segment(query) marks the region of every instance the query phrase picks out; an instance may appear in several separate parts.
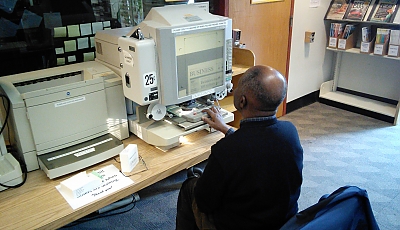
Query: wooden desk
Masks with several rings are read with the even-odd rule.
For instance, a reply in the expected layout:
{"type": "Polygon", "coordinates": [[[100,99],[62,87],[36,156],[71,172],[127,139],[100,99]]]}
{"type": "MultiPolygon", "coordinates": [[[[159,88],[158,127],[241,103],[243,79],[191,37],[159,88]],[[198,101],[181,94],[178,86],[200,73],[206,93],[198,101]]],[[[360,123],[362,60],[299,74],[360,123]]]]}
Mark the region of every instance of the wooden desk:
{"type": "MultiPolygon", "coordinates": [[[[101,208],[123,198],[184,169],[190,167],[207,159],[210,153],[210,147],[224,136],[218,132],[211,133],[202,130],[186,136],[187,142],[166,152],[149,145],[133,135],[124,141],[125,145],[132,143],[138,145],[139,156],[140,154],[146,163],[148,170],[141,172],[130,177],[134,182],[134,184],[110,195],[76,210],[73,210],[55,187],[62,181],[74,174],[67,175],[63,177],[52,180],[48,179],[44,172],[39,170],[28,173],[28,177],[26,182],[22,187],[14,189],[8,189],[0,193],[0,221],[2,229],[56,229],[96,211],[101,208]]],[[[113,164],[120,169],[120,164],[113,159],[109,160],[84,170],[89,171],[98,169],[108,165],[113,164]]]]}

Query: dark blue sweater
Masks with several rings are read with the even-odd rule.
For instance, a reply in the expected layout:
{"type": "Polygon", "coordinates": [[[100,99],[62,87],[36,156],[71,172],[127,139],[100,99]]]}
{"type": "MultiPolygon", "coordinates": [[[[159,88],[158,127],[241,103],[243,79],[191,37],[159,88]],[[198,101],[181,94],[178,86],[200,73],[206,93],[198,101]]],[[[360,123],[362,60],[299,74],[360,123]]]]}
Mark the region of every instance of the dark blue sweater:
{"type": "Polygon", "coordinates": [[[285,121],[279,121],[275,118],[266,121],[250,122],[242,123],[240,129],[217,142],[211,149],[211,153],[206,167],[195,188],[195,199],[200,210],[213,216],[217,229],[277,229],[285,223],[289,218],[297,213],[298,209],[297,201],[299,197],[302,180],[303,152],[296,129],[292,123],[285,121]]]}

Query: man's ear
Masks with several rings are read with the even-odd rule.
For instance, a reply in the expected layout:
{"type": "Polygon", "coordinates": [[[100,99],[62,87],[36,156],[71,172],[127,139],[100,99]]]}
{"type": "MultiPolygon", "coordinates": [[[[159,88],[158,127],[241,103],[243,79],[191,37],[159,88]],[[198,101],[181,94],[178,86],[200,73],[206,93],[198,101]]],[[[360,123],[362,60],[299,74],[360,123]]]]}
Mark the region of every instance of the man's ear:
{"type": "Polygon", "coordinates": [[[247,100],[245,96],[246,95],[242,95],[240,98],[239,104],[241,109],[245,108],[247,105],[247,100]]]}

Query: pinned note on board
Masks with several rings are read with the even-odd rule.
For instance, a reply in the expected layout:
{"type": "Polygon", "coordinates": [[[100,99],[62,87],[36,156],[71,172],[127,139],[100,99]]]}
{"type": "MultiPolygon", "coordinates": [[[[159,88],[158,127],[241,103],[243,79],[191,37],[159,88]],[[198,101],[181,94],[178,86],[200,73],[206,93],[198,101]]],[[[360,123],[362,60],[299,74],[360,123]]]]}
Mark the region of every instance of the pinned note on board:
{"type": "Polygon", "coordinates": [[[76,41],[74,40],[67,40],[69,41],[64,41],[64,48],[65,52],[72,52],[77,50],[76,47],[76,41]]]}
{"type": "Polygon", "coordinates": [[[67,33],[66,27],[56,27],[52,30],[54,30],[54,37],[57,38],[62,37],[66,37],[67,33]]]}
{"type": "Polygon", "coordinates": [[[68,33],[68,37],[78,37],[80,36],[80,32],[79,27],[78,25],[69,25],[68,27],[67,25],[68,33]]]}

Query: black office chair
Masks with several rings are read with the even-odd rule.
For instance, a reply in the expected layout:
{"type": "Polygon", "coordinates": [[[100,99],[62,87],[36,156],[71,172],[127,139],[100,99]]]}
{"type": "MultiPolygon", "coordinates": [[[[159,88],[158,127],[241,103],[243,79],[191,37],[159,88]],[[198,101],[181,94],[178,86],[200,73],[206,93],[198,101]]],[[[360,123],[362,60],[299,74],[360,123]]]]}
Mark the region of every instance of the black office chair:
{"type": "Polygon", "coordinates": [[[194,166],[187,169],[187,178],[189,178],[187,179],[196,177],[199,178],[203,173],[203,169],[202,169],[198,167],[194,166]]]}
{"type": "Polygon", "coordinates": [[[335,230],[339,229],[354,230],[380,230],[372,212],[372,210],[366,190],[353,186],[345,186],[338,189],[331,194],[328,194],[321,197],[318,203],[300,212],[291,218],[280,230],[294,230],[298,229],[305,230],[312,230],[316,229],[323,230],[335,230]]]}

